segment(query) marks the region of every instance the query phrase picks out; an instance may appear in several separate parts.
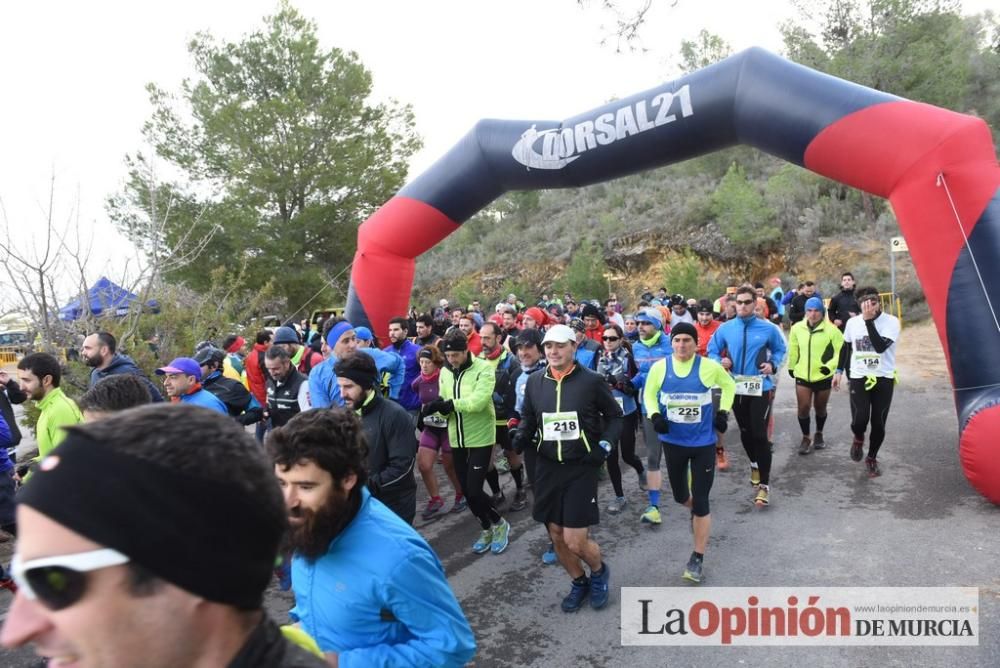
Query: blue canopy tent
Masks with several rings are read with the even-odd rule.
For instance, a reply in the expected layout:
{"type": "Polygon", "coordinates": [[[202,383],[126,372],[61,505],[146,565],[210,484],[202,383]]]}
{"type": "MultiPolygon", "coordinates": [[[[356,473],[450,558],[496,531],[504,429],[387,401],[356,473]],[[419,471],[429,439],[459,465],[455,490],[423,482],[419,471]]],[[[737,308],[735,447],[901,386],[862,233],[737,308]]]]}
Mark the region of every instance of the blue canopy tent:
{"type": "MultiPolygon", "coordinates": [[[[126,314],[133,303],[137,301],[139,297],[111,281],[105,277],[101,277],[94,285],[87,290],[85,297],[91,313],[96,316],[108,315],[115,316],[121,316],[126,314]]],[[[84,303],[80,298],[76,298],[59,310],[59,318],[64,321],[75,321],[84,315],[85,311],[84,303]]],[[[154,312],[158,312],[158,305],[155,300],[151,300],[145,305],[154,312]]]]}

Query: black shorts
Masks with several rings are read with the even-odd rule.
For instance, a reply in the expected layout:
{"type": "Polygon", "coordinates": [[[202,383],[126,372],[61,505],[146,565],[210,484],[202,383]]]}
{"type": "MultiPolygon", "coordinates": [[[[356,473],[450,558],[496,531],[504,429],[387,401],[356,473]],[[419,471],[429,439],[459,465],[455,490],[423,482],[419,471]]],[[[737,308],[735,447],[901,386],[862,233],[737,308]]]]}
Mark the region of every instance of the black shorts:
{"type": "Polygon", "coordinates": [[[599,523],[599,509],[597,499],[598,477],[598,468],[577,462],[560,464],[540,455],[536,461],[533,481],[534,501],[532,516],[536,521],[547,524],[551,523],[566,528],[586,528],[599,523]]]}
{"type": "Polygon", "coordinates": [[[508,427],[505,425],[496,425],[495,432],[495,444],[499,445],[503,451],[508,451],[512,449],[508,427]]]}
{"type": "Polygon", "coordinates": [[[832,377],[820,381],[810,382],[796,378],[795,383],[797,387],[800,386],[805,387],[815,392],[819,392],[832,389],[832,377]]]}

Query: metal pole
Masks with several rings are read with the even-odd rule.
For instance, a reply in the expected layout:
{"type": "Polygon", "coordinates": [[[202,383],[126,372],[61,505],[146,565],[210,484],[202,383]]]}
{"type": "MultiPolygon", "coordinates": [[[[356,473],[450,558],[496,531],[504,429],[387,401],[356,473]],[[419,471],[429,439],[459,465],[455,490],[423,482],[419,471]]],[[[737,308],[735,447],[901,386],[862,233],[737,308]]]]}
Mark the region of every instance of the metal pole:
{"type": "Polygon", "coordinates": [[[895,302],[896,288],[896,272],[895,257],[896,253],[893,252],[891,248],[890,249],[891,280],[891,299],[895,302]]]}

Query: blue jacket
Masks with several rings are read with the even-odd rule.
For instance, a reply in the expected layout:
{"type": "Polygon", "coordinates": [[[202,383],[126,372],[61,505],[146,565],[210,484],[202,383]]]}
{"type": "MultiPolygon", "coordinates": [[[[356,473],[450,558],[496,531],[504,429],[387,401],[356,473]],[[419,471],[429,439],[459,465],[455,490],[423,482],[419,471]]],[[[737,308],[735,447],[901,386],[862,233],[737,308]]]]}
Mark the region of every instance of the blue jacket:
{"type": "MultiPolygon", "coordinates": [[[[633,358],[638,369],[637,375],[632,378],[632,382],[638,392],[638,396],[642,396],[645,380],[652,365],[658,361],[670,356],[673,352],[669,337],[664,332],[656,332],[653,342],[648,345],[640,339],[633,344],[633,358]]],[[[645,416],[645,405],[640,400],[639,406],[645,416]]]]}
{"type": "Polygon", "coordinates": [[[366,347],[357,349],[367,354],[374,359],[378,373],[377,382],[380,388],[388,387],[388,397],[398,401],[404,385],[405,369],[403,358],[398,353],[385,351],[375,348],[366,347]]]}
{"type": "Polygon", "coordinates": [[[310,371],[308,379],[309,386],[310,402],[312,408],[342,407],[344,404],[333,368],[338,359],[332,355],[321,364],[315,367],[310,371]]]}
{"type": "Polygon", "coordinates": [[[422,347],[409,340],[405,340],[400,347],[391,344],[382,350],[395,353],[403,358],[405,373],[403,384],[399,394],[399,403],[408,410],[415,410],[421,407],[419,395],[412,388],[412,383],[420,374],[420,367],[417,355],[422,347]]]}
{"type": "Polygon", "coordinates": [[[6,449],[13,444],[13,440],[11,430],[8,425],[1,412],[0,415],[0,473],[5,473],[14,467],[11,461],[6,449]]]}
{"type": "Polygon", "coordinates": [[[184,395],[180,399],[181,402],[188,403],[217,411],[228,416],[229,412],[225,404],[216,396],[204,389],[199,389],[198,391],[184,395]]]}
{"type": "Polygon", "coordinates": [[[362,502],[358,513],[341,534],[332,541],[326,554],[313,561],[296,554],[292,561],[292,584],[296,603],[290,614],[325,652],[337,652],[342,668],[381,666],[464,666],[474,655],[476,646],[472,631],[447,581],[442,565],[428,543],[413,529],[382,503],[372,497],[367,489],[362,489],[362,502]]]}
{"type": "MultiPolygon", "coordinates": [[[[731,375],[760,375],[759,366],[765,362],[770,362],[775,374],[784,361],[787,353],[787,346],[779,328],[772,323],[754,316],[738,318],[723,323],[709,341],[707,348],[708,357],[720,363],[724,350],[732,361],[731,375]]],[[[763,378],[762,390],[766,392],[774,388],[773,374],[763,378]]]]}
{"type": "Polygon", "coordinates": [[[117,352],[112,359],[111,363],[105,369],[93,369],[91,375],[89,382],[89,387],[93,387],[99,380],[111,375],[128,374],[135,375],[144,381],[148,388],[153,402],[155,403],[164,401],[163,397],[158,389],[141,370],[129,356],[117,352]]]}

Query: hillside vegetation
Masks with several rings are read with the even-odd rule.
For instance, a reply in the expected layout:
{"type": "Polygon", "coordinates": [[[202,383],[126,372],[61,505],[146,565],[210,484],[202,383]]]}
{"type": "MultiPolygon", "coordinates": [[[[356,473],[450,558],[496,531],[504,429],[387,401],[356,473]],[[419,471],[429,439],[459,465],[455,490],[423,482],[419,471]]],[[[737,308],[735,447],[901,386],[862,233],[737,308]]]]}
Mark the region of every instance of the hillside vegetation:
{"type": "MultiPolygon", "coordinates": [[[[420,306],[444,296],[463,302],[480,297],[490,299],[513,292],[528,300],[569,289],[577,297],[601,298],[612,289],[625,299],[661,285],[690,296],[717,296],[726,285],[779,275],[788,283],[816,279],[825,295],[836,291],[841,271],[854,271],[860,283],[890,289],[889,239],[900,233],[889,203],[747,147],[737,147],[681,163],[589,187],[555,191],[507,193],[418,260],[414,300],[420,306]]],[[[782,27],[787,58],[889,93],[983,117],[992,126],[995,141],[1000,123],[1000,26],[992,13],[961,18],[958,3],[923,0],[876,0],[824,3],[814,15],[822,17],[815,25],[789,23],[782,27]]],[[[697,40],[683,44],[684,70],[692,71],[731,54],[724,41],[703,31],[697,40]]],[[[897,258],[897,292],[911,318],[926,315],[923,294],[906,253],[897,258]]]]}

